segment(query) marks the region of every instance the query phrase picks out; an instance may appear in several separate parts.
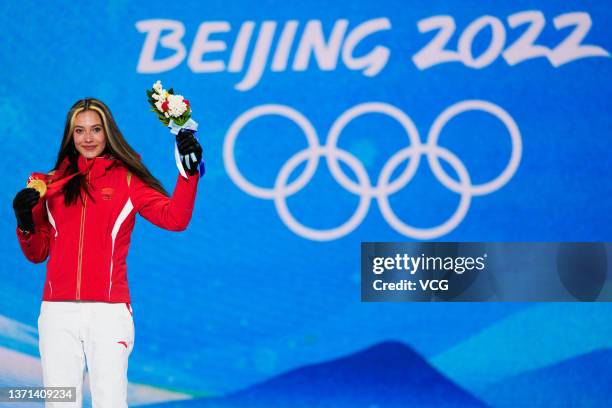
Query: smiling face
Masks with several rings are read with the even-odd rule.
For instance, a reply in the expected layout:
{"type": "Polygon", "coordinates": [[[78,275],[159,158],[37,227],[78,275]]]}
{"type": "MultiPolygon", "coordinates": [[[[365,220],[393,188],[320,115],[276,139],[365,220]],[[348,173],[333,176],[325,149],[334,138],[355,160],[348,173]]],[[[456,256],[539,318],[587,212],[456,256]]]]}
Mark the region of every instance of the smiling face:
{"type": "Polygon", "coordinates": [[[104,127],[100,115],[96,112],[92,110],[86,110],[76,115],[73,135],[74,143],[76,148],[79,153],[87,158],[93,158],[99,156],[105,150],[106,144],[106,137],[104,127]]]}

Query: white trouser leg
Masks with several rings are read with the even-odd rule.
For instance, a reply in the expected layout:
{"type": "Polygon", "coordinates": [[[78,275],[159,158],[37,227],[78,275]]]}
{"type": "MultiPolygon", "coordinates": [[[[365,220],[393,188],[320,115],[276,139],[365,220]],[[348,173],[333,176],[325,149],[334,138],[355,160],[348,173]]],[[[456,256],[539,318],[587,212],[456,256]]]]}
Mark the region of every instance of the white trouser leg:
{"type": "Polygon", "coordinates": [[[125,303],[108,303],[97,302],[84,304],[88,309],[89,315],[87,320],[89,323],[83,332],[84,347],[89,374],[93,408],[127,408],[127,381],[128,358],[132,350],[134,341],[134,329],[131,311],[125,303]]]}
{"type": "Polygon", "coordinates": [[[79,333],[81,318],[79,304],[74,302],[43,302],[38,322],[39,336],[39,348],[43,372],[43,382],[45,387],[76,387],[76,402],[71,403],[65,402],[49,402],[45,403],[45,408],[82,408],[82,391],[85,363],[84,352],[79,333]]]}

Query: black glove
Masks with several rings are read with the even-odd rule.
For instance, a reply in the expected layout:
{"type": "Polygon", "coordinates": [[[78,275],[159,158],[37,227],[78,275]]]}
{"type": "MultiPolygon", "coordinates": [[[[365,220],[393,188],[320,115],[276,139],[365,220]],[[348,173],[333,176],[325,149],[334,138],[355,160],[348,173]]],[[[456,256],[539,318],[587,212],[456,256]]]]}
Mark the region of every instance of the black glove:
{"type": "Polygon", "coordinates": [[[177,146],[180,155],[181,163],[183,164],[184,168],[188,174],[193,175],[197,174],[199,165],[202,160],[202,147],[194,136],[195,131],[188,129],[181,129],[176,137],[177,146]]]}
{"type": "Polygon", "coordinates": [[[17,221],[18,227],[23,231],[28,231],[32,233],[34,232],[34,226],[32,214],[32,209],[38,202],[40,198],[40,195],[38,191],[32,188],[25,188],[17,193],[13,201],[13,207],[17,221]]]}

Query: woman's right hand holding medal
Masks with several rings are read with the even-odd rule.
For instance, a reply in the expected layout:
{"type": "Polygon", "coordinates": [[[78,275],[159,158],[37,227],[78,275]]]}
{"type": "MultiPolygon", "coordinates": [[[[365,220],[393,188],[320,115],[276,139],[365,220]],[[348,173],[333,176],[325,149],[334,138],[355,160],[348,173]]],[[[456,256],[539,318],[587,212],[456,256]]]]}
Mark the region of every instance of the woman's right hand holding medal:
{"type": "Polygon", "coordinates": [[[32,210],[38,202],[40,198],[40,194],[35,188],[24,188],[17,193],[13,201],[13,207],[17,221],[18,226],[21,231],[34,233],[34,225],[32,213],[32,210]]]}

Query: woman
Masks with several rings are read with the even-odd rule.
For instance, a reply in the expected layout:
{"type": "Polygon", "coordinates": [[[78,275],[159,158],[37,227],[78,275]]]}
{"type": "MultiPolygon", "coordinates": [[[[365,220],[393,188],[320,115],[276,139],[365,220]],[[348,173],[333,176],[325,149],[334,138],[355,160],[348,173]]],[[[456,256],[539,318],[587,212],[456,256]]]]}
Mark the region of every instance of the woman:
{"type": "Polygon", "coordinates": [[[26,188],[17,193],[13,205],[17,220],[17,236],[23,252],[30,261],[40,263],[48,258],[46,278],[39,321],[39,346],[43,370],[44,385],[48,387],[77,387],[77,400],[75,404],[47,403],[48,407],[81,406],[85,360],[89,371],[93,407],[115,408],[127,407],[127,367],[134,340],[134,328],[127,280],[126,259],[136,213],[158,226],[168,230],[183,231],[191,219],[199,176],[197,169],[202,157],[202,149],[191,131],[183,130],[177,135],[177,143],[188,177],[179,176],[172,197],[168,196],[161,184],[149,171],[121,134],[107,106],[97,99],[88,98],[76,102],[68,113],[63,137],[54,170],[47,175],[32,175],[29,180],[42,178],[49,189],[42,200],[37,189],[26,188]]]}

